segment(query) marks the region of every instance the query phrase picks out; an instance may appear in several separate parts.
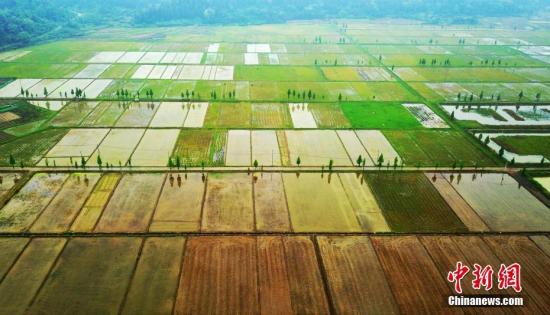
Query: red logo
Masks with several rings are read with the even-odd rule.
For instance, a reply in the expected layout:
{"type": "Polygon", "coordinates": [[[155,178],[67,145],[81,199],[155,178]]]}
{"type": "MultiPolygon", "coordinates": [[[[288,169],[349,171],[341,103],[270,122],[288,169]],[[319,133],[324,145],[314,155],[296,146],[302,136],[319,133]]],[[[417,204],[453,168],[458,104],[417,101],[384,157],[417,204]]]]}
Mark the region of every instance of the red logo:
{"type": "MultiPolygon", "coordinates": [[[[499,269],[497,278],[498,284],[498,289],[503,290],[510,288],[512,288],[518,293],[522,291],[521,280],[521,267],[518,263],[514,263],[508,266],[501,264],[499,269]]],[[[493,289],[493,281],[494,271],[492,266],[488,265],[483,267],[475,262],[472,273],[473,277],[472,282],[472,288],[479,291],[482,287],[486,291],[493,289]]],[[[450,283],[453,283],[455,292],[459,294],[462,292],[461,280],[468,274],[471,269],[460,261],[458,261],[454,270],[448,272],[447,279],[450,283]]]]}

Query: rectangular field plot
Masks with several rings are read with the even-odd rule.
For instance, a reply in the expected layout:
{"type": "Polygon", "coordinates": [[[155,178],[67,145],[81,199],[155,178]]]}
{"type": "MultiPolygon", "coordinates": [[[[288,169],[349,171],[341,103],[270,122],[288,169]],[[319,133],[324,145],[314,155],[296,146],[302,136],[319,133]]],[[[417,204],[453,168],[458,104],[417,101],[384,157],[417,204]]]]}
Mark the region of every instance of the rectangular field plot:
{"type": "Polygon", "coordinates": [[[88,63],[114,63],[122,57],[125,53],[126,52],[118,51],[113,51],[107,52],[100,52],[98,53],[89,60],[88,63]]]}
{"type": "Polygon", "coordinates": [[[0,256],[0,278],[3,278],[10,269],[13,264],[18,258],[20,254],[25,248],[28,244],[30,240],[20,237],[22,238],[6,238],[0,239],[0,251],[2,252],[2,256],[0,256]]]}
{"type": "Polygon", "coordinates": [[[235,174],[221,174],[211,173],[208,177],[207,187],[204,204],[201,230],[208,232],[216,231],[249,232],[254,230],[254,217],[252,189],[252,179],[246,174],[239,173],[235,174]]]}
{"type": "Polygon", "coordinates": [[[52,119],[51,124],[55,126],[64,127],[78,126],[94,109],[98,104],[97,102],[76,101],[78,102],[72,102],[63,107],[61,111],[52,119]]]}
{"type": "Polygon", "coordinates": [[[75,75],[73,78],[79,78],[83,79],[88,78],[94,79],[99,77],[103,72],[109,68],[110,64],[90,64],[85,68],[75,75]]]}
{"type": "Polygon", "coordinates": [[[251,112],[251,107],[250,103],[244,102],[242,103],[215,103],[211,104],[206,116],[204,125],[207,127],[240,128],[250,128],[251,112]]]}
{"type": "Polygon", "coordinates": [[[141,238],[74,238],[69,241],[59,259],[53,268],[50,275],[45,281],[33,304],[28,308],[28,314],[42,314],[47,313],[56,314],[67,313],[110,314],[117,313],[122,302],[126,291],[131,279],[133,267],[136,261],[142,240],[141,238]]]}
{"type": "Polygon", "coordinates": [[[276,132],[271,130],[260,131],[258,130],[254,131],[254,129],[251,134],[252,162],[257,161],[260,166],[277,166],[281,165],[281,162],[279,148],[276,132]]]}
{"type": "Polygon", "coordinates": [[[152,65],[141,65],[132,76],[132,79],[146,79],[149,75],[153,69],[155,67],[152,65]]]}
{"type": "Polygon", "coordinates": [[[143,64],[156,64],[160,62],[166,53],[167,52],[147,52],[139,61],[138,63],[143,64]]]}
{"type": "Polygon", "coordinates": [[[285,192],[281,174],[277,173],[270,173],[254,178],[254,207],[256,218],[256,229],[259,231],[269,231],[273,232],[277,231],[284,232],[290,232],[290,218],[287,208],[285,192]]]}
{"type": "Polygon", "coordinates": [[[292,226],[295,232],[356,232],[361,230],[353,209],[337,176],[337,175],[328,174],[326,179],[317,173],[303,173],[298,176],[296,174],[284,173],[283,177],[292,226]]]}
{"type": "Polygon", "coordinates": [[[188,106],[184,103],[176,102],[178,103],[172,103],[162,102],[159,106],[149,126],[152,127],[172,127],[177,128],[182,127],[186,118],[188,111],[188,106]]]}
{"type": "Polygon", "coordinates": [[[66,163],[64,164],[58,164],[59,166],[63,165],[67,165],[68,159],[72,158],[76,162],[80,163],[81,157],[86,158],[91,156],[106,135],[109,131],[109,129],[71,129],[45,156],[40,163],[40,165],[45,165],[47,158],[51,166],[53,161],[58,160],[66,163]]]}
{"type": "Polygon", "coordinates": [[[21,90],[25,91],[31,88],[42,80],[38,79],[18,79],[10,83],[0,89],[0,98],[11,98],[15,97],[20,96],[21,90]]]}
{"type": "Polygon", "coordinates": [[[271,52],[271,48],[269,44],[247,44],[247,52],[252,53],[269,53],[271,52]]]}
{"type": "MultiPolygon", "coordinates": [[[[33,94],[39,97],[56,96],[53,93],[56,89],[64,83],[67,81],[64,79],[44,79],[39,82],[31,87],[31,88],[26,89],[28,90],[30,94],[33,94]]],[[[1,91],[0,89],[0,93],[2,93],[1,91]]]]}
{"type": "Polygon", "coordinates": [[[351,165],[351,161],[335,131],[329,130],[315,130],[295,131],[285,130],[291,164],[296,166],[299,157],[301,161],[301,165],[308,166],[315,166],[328,165],[330,160],[333,160],[334,165],[343,166],[347,166],[351,165]]]}
{"type": "Polygon", "coordinates": [[[374,164],[369,155],[354,131],[350,130],[337,130],[336,132],[339,138],[352,161],[354,165],[363,165],[363,161],[359,162],[359,157],[361,160],[365,160],[364,164],[370,166],[374,165],[374,164]]]}
{"type": "Polygon", "coordinates": [[[400,157],[385,137],[380,131],[374,130],[357,130],[356,134],[374,162],[374,164],[383,166],[387,164],[393,165],[399,163],[400,157]]]}
{"type": "Polygon", "coordinates": [[[361,314],[399,314],[399,310],[389,284],[369,238],[353,236],[351,237],[321,237],[317,238],[323,263],[326,269],[328,284],[335,307],[338,313],[345,314],[357,312],[361,314]]]}
{"type": "Polygon", "coordinates": [[[158,202],[152,222],[149,230],[152,232],[174,232],[199,231],[201,220],[201,211],[203,198],[205,187],[201,174],[197,173],[191,173],[184,176],[177,174],[168,174],[161,193],[158,202]]]}
{"type": "Polygon", "coordinates": [[[30,232],[35,232],[54,233],[67,231],[99,179],[101,174],[95,173],[87,173],[83,174],[77,173],[72,173],[65,182],[63,186],[46,208],[41,213],[30,229],[30,232]]]}
{"type": "Polygon", "coordinates": [[[156,65],[151,71],[149,74],[147,78],[150,79],[161,79],[167,67],[167,66],[160,65],[156,65]]]}
{"type": "Polygon", "coordinates": [[[342,103],[341,107],[344,114],[351,124],[352,128],[385,129],[410,129],[421,128],[421,124],[416,120],[414,116],[399,103],[373,102],[368,102],[364,103],[342,103]]]}
{"type": "Polygon", "coordinates": [[[246,53],[244,54],[245,64],[248,65],[257,65],[259,64],[259,60],[258,55],[257,53],[246,53]]]}
{"type": "Polygon", "coordinates": [[[431,181],[434,186],[460,219],[470,231],[489,231],[489,229],[485,223],[472,208],[460,195],[446,179],[443,175],[439,174],[429,175],[431,174],[425,174],[431,181]]]}
{"type": "Polygon", "coordinates": [[[145,129],[111,129],[99,146],[88,160],[87,165],[94,166],[99,166],[100,160],[103,167],[109,164],[115,166],[126,165],[128,160],[145,132],[145,129]]]}
{"type": "Polygon", "coordinates": [[[445,174],[445,178],[450,181],[453,186],[477,213],[492,231],[547,231],[549,228],[550,218],[550,214],[547,207],[516,182],[513,178],[506,174],[487,174],[479,175],[474,178],[470,175],[464,175],[471,178],[460,180],[454,175],[452,179],[450,174],[445,174]]]}
{"type": "Polygon", "coordinates": [[[24,136],[9,142],[0,146],[0,165],[9,166],[9,158],[11,154],[16,161],[17,164],[23,163],[25,165],[34,165],[41,160],[44,154],[49,150],[66,134],[67,130],[63,129],[49,129],[44,131],[34,133],[27,136],[24,136]]]}
{"type": "Polygon", "coordinates": [[[263,103],[259,104],[254,102],[251,106],[252,113],[250,126],[254,128],[292,128],[292,123],[290,115],[288,108],[285,104],[274,103],[274,104],[263,103]]]}
{"type": "Polygon", "coordinates": [[[139,313],[148,314],[171,314],[175,299],[175,292],[177,292],[185,239],[181,237],[175,238],[149,238],[145,240],[138,264],[134,273],[121,314],[135,314],[139,313]]]}
{"type": "Polygon", "coordinates": [[[439,273],[432,259],[420,241],[415,236],[406,236],[404,237],[372,237],[371,241],[380,262],[381,267],[392,290],[400,312],[405,313],[414,309],[421,309],[427,312],[435,314],[460,314],[461,312],[450,307],[445,303],[434,303],[434,297],[453,294],[448,284],[445,280],[439,273]],[[417,292],[425,292],[420,299],[417,295],[417,292]],[[415,264],[406,263],[414,260],[415,264]]]}
{"type": "Polygon", "coordinates": [[[121,102],[100,102],[88,116],[81,122],[80,126],[87,127],[112,127],[118,119],[125,109],[121,102]]]}
{"type": "Polygon", "coordinates": [[[185,106],[187,106],[188,111],[187,116],[184,123],[184,128],[199,128],[203,126],[205,118],[208,109],[209,103],[189,103],[185,106]]]}
{"type": "Polygon", "coordinates": [[[181,159],[182,163],[188,166],[200,166],[200,164],[217,166],[224,165],[225,157],[227,135],[226,131],[218,130],[204,130],[200,129],[188,130],[183,129],[180,133],[173,152],[172,155],[174,159],[178,157],[181,159]]]}
{"type": "Polygon", "coordinates": [[[352,126],[344,115],[339,104],[315,103],[313,104],[309,104],[309,108],[319,128],[349,128],[352,126]]]}
{"type": "Polygon", "coordinates": [[[377,202],[375,197],[364,176],[362,175],[351,173],[339,173],[338,176],[341,182],[347,197],[352,207],[356,217],[363,231],[374,232],[387,232],[391,231],[385,218],[383,212],[377,202]]]}
{"type": "Polygon", "coordinates": [[[436,114],[428,107],[424,104],[403,104],[417,119],[424,127],[429,128],[448,128],[449,126],[436,114]]]}
{"type": "Polygon", "coordinates": [[[186,53],[182,63],[185,64],[200,64],[202,60],[203,56],[203,53],[201,52],[189,52],[187,53],[186,53]]]}
{"type": "Polygon", "coordinates": [[[89,98],[94,99],[101,95],[104,89],[105,90],[113,81],[114,80],[106,79],[97,79],[87,86],[83,93],[85,98],[89,98]]]}
{"type": "Polygon", "coordinates": [[[106,207],[97,225],[95,231],[102,232],[124,232],[128,233],[135,232],[146,232],[149,226],[149,222],[155,208],[165,177],[164,175],[158,174],[127,174],[122,178],[109,202],[106,207]]]}
{"type": "Polygon", "coordinates": [[[29,244],[0,284],[0,313],[7,314],[21,314],[28,313],[28,307],[41,287],[42,282],[46,279],[59,254],[62,250],[67,240],[60,238],[53,239],[45,238],[35,238],[29,244]]]}
{"type": "Polygon", "coordinates": [[[380,173],[366,174],[366,179],[376,198],[381,208],[391,230],[397,232],[437,232],[435,231],[458,232],[467,230],[464,225],[430,182],[422,173],[395,174],[391,175],[380,173]]]}
{"type": "Polygon", "coordinates": [[[16,184],[22,175],[23,174],[13,173],[0,173],[0,201],[2,201],[2,199],[16,184]]]}
{"type": "Polygon", "coordinates": [[[124,112],[116,122],[116,127],[147,127],[158,108],[159,107],[158,103],[135,102],[124,106],[126,107],[124,112]]]}
{"type": "Polygon", "coordinates": [[[122,175],[115,173],[107,173],[102,176],[86,201],[80,212],[72,224],[70,231],[75,232],[92,232],[94,229],[101,215],[104,208],[117,185],[122,175]]]}
{"type": "Polygon", "coordinates": [[[324,287],[317,255],[311,237],[258,237],[257,242],[259,277],[259,295],[262,307],[262,311],[285,314],[308,314],[329,314],[329,304],[324,287]]]}
{"type": "Polygon", "coordinates": [[[174,310],[174,314],[188,314],[192,313],[207,314],[222,314],[226,313],[259,314],[258,287],[258,276],[255,239],[251,237],[198,237],[187,240],[178,292],[174,310]]]}
{"type": "Polygon", "coordinates": [[[144,52],[126,52],[115,62],[120,63],[125,63],[134,64],[138,62],[143,56],[146,53],[144,52]]]}
{"type": "Polygon", "coordinates": [[[39,215],[42,210],[47,206],[62,186],[68,176],[67,174],[52,174],[38,173],[31,178],[25,185],[0,211],[0,231],[5,232],[19,232],[26,231],[39,215]]]}
{"type": "Polygon", "coordinates": [[[251,165],[251,131],[247,130],[228,130],[227,151],[225,164],[228,166],[246,166],[251,165]]]}
{"type": "Polygon", "coordinates": [[[132,159],[131,163],[135,166],[164,166],[168,165],[168,159],[170,158],[179,134],[179,129],[150,129],[146,131],[139,144],[135,150],[131,158],[132,159]]]}
{"type": "Polygon", "coordinates": [[[480,166],[489,166],[498,165],[495,161],[458,132],[452,131],[405,131],[406,135],[398,135],[395,138],[395,133],[386,133],[391,143],[395,145],[407,165],[434,165],[436,164],[448,166],[461,163],[465,165],[471,166],[475,165],[480,166]],[[425,154],[425,158],[417,151],[417,147],[425,154]]]}

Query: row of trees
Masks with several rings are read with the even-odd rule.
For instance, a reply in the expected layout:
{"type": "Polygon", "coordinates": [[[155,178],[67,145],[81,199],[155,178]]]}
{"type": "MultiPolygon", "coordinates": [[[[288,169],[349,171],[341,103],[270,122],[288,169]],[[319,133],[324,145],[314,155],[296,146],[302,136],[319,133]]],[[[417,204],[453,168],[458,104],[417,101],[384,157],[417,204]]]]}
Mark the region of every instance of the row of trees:
{"type": "MultiPolygon", "coordinates": [[[[475,97],[473,94],[468,94],[460,92],[458,92],[456,99],[459,103],[461,101],[466,102],[468,101],[472,103],[475,97]]],[[[499,93],[495,96],[494,92],[490,97],[487,97],[486,99],[484,91],[482,90],[477,97],[479,101],[488,100],[494,101],[496,98],[496,101],[501,101],[501,94],[499,93]]],[[[522,101],[525,96],[524,91],[522,90],[518,93],[517,98],[518,96],[518,101],[522,101]]],[[[537,92],[535,95],[535,99],[538,103],[542,100],[542,96],[541,92],[537,92]]]]}

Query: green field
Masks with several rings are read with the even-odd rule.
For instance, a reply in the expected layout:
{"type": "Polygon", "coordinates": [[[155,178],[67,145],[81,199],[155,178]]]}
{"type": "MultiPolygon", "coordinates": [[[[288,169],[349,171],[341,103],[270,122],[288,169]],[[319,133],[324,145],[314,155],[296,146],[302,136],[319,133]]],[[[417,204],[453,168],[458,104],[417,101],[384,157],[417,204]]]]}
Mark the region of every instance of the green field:
{"type": "Polygon", "coordinates": [[[542,155],[548,159],[550,159],[550,136],[504,136],[500,137],[495,137],[491,139],[506,150],[520,155],[542,155]]]}
{"type": "Polygon", "coordinates": [[[430,165],[451,166],[454,164],[457,167],[461,165],[468,166],[489,166],[497,164],[488,154],[480,150],[480,148],[467,139],[461,133],[453,131],[430,131],[426,130],[410,131],[397,131],[389,130],[383,132],[392,145],[403,159],[408,166],[426,166],[430,165]]]}
{"type": "Polygon", "coordinates": [[[399,103],[391,102],[362,102],[358,103],[341,103],[342,110],[345,116],[350,121],[352,128],[369,129],[410,129],[421,128],[421,125],[410,112],[399,103]]]}

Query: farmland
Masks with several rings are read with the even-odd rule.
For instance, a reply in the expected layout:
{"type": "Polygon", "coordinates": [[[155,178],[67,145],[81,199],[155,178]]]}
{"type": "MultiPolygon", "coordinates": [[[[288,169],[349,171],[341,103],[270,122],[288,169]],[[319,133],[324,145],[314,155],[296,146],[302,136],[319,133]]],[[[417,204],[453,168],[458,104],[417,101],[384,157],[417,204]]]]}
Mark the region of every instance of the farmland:
{"type": "Polygon", "coordinates": [[[525,297],[524,308],[494,308],[496,312],[542,313],[548,308],[550,228],[548,184],[550,108],[549,33],[547,24],[524,18],[442,26],[408,20],[330,20],[294,21],[282,24],[217,25],[218,12],[204,25],[92,29],[82,36],[43,42],[0,54],[0,314],[136,314],[269,313],[292,314],[400,314],[494,312],[490,309],[448,307],[446,297],[455,293],[446,276],[456,262],[489,264],[496,268],[502,263],[521,262],[524,282],[522,293],[494,288],[487,292],[464,288],[467,295],[487,294],[525,297]]]}

